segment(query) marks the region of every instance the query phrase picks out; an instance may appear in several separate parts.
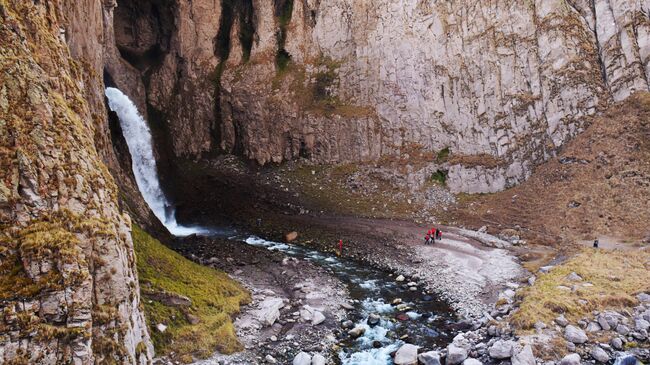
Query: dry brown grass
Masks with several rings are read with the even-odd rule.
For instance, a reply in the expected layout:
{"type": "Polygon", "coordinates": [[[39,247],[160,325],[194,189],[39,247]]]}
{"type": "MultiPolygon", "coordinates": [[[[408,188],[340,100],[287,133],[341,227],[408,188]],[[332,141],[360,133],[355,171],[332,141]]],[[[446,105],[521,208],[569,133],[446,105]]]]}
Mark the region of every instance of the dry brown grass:
{"type": "Polygon", "coordinates": [[[637,302],[635,294],[650,290],[650,275],[648,271],[650,263],[650,254],[649,250],[627,251],[613,251],[584,249],[563,264],[556,267],[548,273],[539,276],[534,286],[525,289],[521,294],[523,298],[519,311],[512,316],[511,321],[518,329],[531,329],[536,321],[551,323],[559,314],[564,314],[567,319],[575,321],[589,315],[593,310],[618,309],[633,306],[637,302]],[[565,278],[574,271],[583,278],[583,282],[572,282],[565,278]],[[573,288],[573,290],[562,289],[558,286],[573,288]],[[589,282],[594,286],[584,286],[589,282]]]}
{"type": "Polygon", "coordinates": [[[592,239],[596,236],[628,237],[636,240],[650,234],[647,223],[650,219],[650,129],[650,93],[638,93],[623,103],[613,106],[604,114],[590,121],[587,128],[565,147],[558,157],[538,166],[530,179],[521,185],[500,193],[461,199],[461,206],[453,215],[453,219],[478,226],[485,224],[504,228],[518,225],[526,228],[533,235],[550,243],[560,237],[575,239],[592,239]],[[576,162],[561,164],[560,158],[571,158],[576,162]],[[574,208],[568,206],[574,201],[580,205],[574,208]]]}

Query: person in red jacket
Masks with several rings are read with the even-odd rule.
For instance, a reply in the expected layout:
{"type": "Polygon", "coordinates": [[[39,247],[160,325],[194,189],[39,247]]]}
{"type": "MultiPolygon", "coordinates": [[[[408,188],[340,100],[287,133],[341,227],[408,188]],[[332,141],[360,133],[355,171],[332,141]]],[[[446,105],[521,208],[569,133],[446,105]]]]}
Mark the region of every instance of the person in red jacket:
{"type": "Polygon", "coordinates": [[[428,232],[425,237],[425,245],[428,245],[429,244],[431,239],[431,236],[428,232]]]}

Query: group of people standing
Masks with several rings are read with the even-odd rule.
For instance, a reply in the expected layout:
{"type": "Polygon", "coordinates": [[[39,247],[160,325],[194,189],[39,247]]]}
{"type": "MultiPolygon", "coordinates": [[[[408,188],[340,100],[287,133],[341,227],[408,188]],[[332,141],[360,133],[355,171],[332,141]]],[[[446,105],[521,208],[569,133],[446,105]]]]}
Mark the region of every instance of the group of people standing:
{"type": "Polygon", "coordinates": [[[431,244],[435,243],[436,240],[441,240],[442,238],[442,233],[440,229],[433,227],[427,233],[425,237],[425,244],[431,244]]]}

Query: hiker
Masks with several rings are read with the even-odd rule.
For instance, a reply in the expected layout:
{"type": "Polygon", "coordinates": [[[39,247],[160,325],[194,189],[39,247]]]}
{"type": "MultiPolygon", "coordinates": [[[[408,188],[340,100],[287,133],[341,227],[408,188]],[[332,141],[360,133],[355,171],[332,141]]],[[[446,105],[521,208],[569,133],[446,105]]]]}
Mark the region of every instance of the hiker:
{"type": "Polygon", "coordinates": [[[427,232],[427,235],[425,237],[425,245],[431,244],[430,243],[431,237],[427,232]]]}
{"type": "Polygon", "coordinates": [[[428,231],[428,234],[431,238],[431,242],[432,240],[435,244],[435,235],[436,229],[437,228],[433,227],[428,231]]]}
{"type": "Polygon", "coordinates": [[[593,243],[593,248],[599,248],[599,240],[597,239],[595,239],[593,243]]]}
{"type": "Polygon", "coordinates": [[[442,233],[440,229],[436,229],[435,234],[437,240],[441,240],[442,238],[442,233]]]}
{"type": "Polygon", "coordinates": [[[256,223],[257,223],[257,227],[260,228],[262,225],[262,220],[261,218],[257,218],[256,223]]]}
{"type": "Polygon", "coordinates": [[[342,255],[343,245],[343,241],[341,240],[339,240],[338,246],[339,252],[338,250],[338,255],[340,256],[342,255]]]}

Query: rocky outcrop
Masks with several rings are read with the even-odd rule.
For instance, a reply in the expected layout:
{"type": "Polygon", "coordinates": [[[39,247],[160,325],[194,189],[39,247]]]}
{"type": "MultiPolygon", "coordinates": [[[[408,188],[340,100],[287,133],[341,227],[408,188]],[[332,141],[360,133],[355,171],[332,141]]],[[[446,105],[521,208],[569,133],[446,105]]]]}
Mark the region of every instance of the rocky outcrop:
{"type": "MultiPolygon", "coordinates": [[[[3,315],[0,321],[0,362],[52,364],[59,363],[150,363],[153,356],[153,349],[140,305],[139,285],[135,269],[130,217],[118,207],[118,189],[101,158],[109,155],[99,153],[108,143],[103,105],[101,72],[104,62],[101,55],[102,13],[105,7],[98,1],[61,2],[55,1],[28,2],[16,0],[0,1],[0,305],[3,315]],[[70,54],[85,54],[83,59],[75,60],[70,54]]],[[[102,4],[110,8],[110,0],[102,4]]]]}
{"type": "MultiPolygon", "coordinates": [[[[263,164],[302,157],[325,163],[375,159],[414,147],[432,151],[450,148],[454,154],[494,156],[506,162],[500,167],[456,166],[459,178],[479,176],[479,185],[456,184],[458,191],[497,191],[527,178],[535,164],[548,158],[564,143],[582,129],[583,117],[593,114],[610,101],[624,99],[636,90],[648,90],[650,48],[648,10],[635,1],[585,0],[540,0],[522,3],[499,1],[479,4],[464,1],[431,3],[413,0],[398,4],[390,1],[353,1],[349,0],[299,1],[219,1],[173,2],[175,25],[161,65],[150,73],[148,102],[165,116],[176,156],[196,157],[219,149],[240,154],[263,164]]],[[[149,24],[153,22],[136,17],[130,24],[149,24]]]]}

